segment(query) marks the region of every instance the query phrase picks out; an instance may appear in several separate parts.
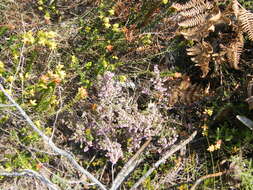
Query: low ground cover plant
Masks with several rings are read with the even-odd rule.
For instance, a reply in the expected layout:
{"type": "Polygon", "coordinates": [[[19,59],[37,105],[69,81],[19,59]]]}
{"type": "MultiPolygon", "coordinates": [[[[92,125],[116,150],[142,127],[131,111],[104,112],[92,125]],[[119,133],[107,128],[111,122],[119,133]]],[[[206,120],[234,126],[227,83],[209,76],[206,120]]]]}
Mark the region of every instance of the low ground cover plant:
{"type": "Polygon", "coordinates": [[[0,4],[0,165],[0,189],[146,189],[252,189],[252,81],[252,55],[253,23],[252,2],[245,0],[194,0],[180,1],[152,0],[148,1],[114,0],[75,0],[71,1],[59,0],[2,0],[0,4]]]}

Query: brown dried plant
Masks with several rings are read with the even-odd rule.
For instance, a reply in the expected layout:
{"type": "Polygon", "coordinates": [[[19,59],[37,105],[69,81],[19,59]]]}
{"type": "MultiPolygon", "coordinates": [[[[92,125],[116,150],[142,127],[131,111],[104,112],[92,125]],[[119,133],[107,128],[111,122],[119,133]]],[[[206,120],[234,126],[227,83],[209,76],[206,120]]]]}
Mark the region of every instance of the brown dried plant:
{"type": "Polygon", "coordinates": [[[188,40],[192,40],[195,45],[187,49],[187,55],[194,56],[191,60],[196,63],[196,66],[199,66],[202,72],[202,77],[206,77],[210,70],[209,65],[211,61],[217,64],[228,62],[231,68],[239,70],[240,56],[243,51],[244,41],[243,32],[248,35],[250,40],[253,40],[253,14],[241,6],[237,0],[232,0],[224,10],[219,7],[218,1],[196,0],[191,0],[184,4],[173,4],[172,6],[179,14],[183,18],[179,24],[179,29],[178,34],[183,35],[188,40]],[[218,35],[218,37],[210,39],[210,32],[222,33],[218,29],[221,25],[231,27],[231,34],[236,33],[234,38],[229,37],[225,38],[220,38],[225,35],[218,35]],[[219,43],[217,47],[217,42],[219,43]]]}
{"type": "Polygon", "coordinates": [[[182,77],[178,78],[173,78],[173,80],[169,80],[167,85],[172,85],[170,84],[174,83],[174,86],[172,90],[171,88],[172,93],[169,99],[169,106],[173,106],[177,103],[182,103],[188,105],[200,100],[207,94],[208,94],[207,89],[204,89],[202,85],[198,84],[192,84],[192,83],[189,76],[183,75],[182,77]]]}

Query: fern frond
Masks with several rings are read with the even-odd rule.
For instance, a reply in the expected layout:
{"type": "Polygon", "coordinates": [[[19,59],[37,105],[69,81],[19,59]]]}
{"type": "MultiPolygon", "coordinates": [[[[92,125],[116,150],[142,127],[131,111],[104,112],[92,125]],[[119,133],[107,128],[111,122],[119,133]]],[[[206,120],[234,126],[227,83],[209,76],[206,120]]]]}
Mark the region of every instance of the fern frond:
{"type": "Polygon", "coordinates": [[[174,3],[172,4],[172,8],[174,8],[178,11],[180,11],[184,10],[189,9],[202,4],[203,5],[205,4],[204,0],[191,0],[185,4],[182,4],[184,5],[178,3],[174,3]]]}
{"type": "Polygon", "coordinates": [[[227,49],[227,50],[226,54],[231,68],[233,68],[239,70],[239,66],[238,65],[240,60],[240,56],[243,50],[244,42],[244,40],[242,32],[238,34],[238,36],[235,41],[230,43],[227,49]]]}
{"type": "Polygon", "coordinates": [[[181,101],[187,104],[191,104],[191,103],[195,102],[200,99],[202,95],[201,94],[202,87],[200,85],[194,84],[192,85],[191,85],[183,92],[183,96],[181,97],[181,101]]]}
{"type": "Polygon", "coordinates": [[[232,8],[235,16],[236,16],[237,19],[240,11],[239,6],[239,4],[237,0],[233,0],[232,4],[232,8]]]}
{"type": "Polygon", "coordinates": [[[211,14],[207,17],[209,17],[208,20],[209,22],[216,23],[221,19],[222,15],[220,11],[221,10],[215,10],[218,12],[215,14],[211,14]]]}
{"type": "Polygon", "coordinates": [[[211,55],[213,51],[212,45],[208,43],[203,41],[202,43],[199,43],[192,47],[187,49],[187,54],[190,55],[195,56],[190,59],[197,64],[194,65],[201,67],[200,68],[203,74],[202,75],[203,79],[208,73],[209,71],[209,63],[211,59],[211,55]]]}
{"type": "Polygon", "coordinates": [[[248,34],[249,38],[249,39],[253,41],[253,13],[250,12],[243,8],[241,8],[239,14],[238,18],[241,23],[242,28],[244,32],[248,34]]]}
{"type": "Polygon", "coordinates": [[[199,66],[202,72],[202,76],[201,76],[202,78],[206,77],[206,76],[209,72],[210,68],[209,67],[209,63],[211,59],[211,57],[209,56],[206,57],[204,56],[202,57],[198,57],[194,59],[197,60],[198,60],[198,64],[196,64],[194,65],[199,66]]]}
{"type": "Polygon", "coordinates": [[[197,15],[194,17],[190,19],[188,19],[184,21],[179,23],[179,26],[184,27],[188,27],[186,28],[191,27],[193,27],[203,23],[206,22],[206,17],[209,15],[206,13],[198,15],[197,15]]]}
{"type": "Polygon", "coordinates": [[[196,15],[200,14],[206,11],[207,10],[209,10],[213,8],[213,4],[209,2],[205,3],[207,4],[202,4],[195,6],[190,9],[184,10],[180,12],[181,15],[185,17],[192,17],[196,15]]]}
{"type": "Polygon", "coordinates": [[[193,56],[201,54],[203,50],[201,46],[201,44],[196,44],[195,46],[188,48],[187,49],[187,55],[189,55],[193,56]]]}
{"type": "Polygon", "coordinates": [[[187,49],[187,55],[193,55],[191,56],[203,54],[208,55],[212,53],[213,51],[213,49],[211,45],[207,42],[202,41],[204,42],[200,43],[199,43],[192,47],[188,48],[187,49]]]}
{"type": "Polygon", "coordinates": [[[215,29],[215,26],[211,23],[207,23],[207,24],[200,26],[202,27],[197,26],[189,28],[184,29],[180,31],[180,34],[184,36],[185,39],[190,40],[196,41],[198,42],[202,40],[200,39],[207,37],[209,34],[211,30],[212,33],[215,29]]]}

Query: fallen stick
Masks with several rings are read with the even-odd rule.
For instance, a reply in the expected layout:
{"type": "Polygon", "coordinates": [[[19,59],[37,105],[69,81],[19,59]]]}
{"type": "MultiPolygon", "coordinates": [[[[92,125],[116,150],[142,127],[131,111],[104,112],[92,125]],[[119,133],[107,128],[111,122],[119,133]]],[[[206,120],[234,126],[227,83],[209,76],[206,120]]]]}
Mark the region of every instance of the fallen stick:
{"type": "Polygon", "coordinates": [[[133,171],[136,166],[140,164],[143,160],[142,158],[138,159],[138,158],[140,155],[150,143],[152,139],[151,136],[141,147],[135,154],[124,166],[119,173],[114,181],[110,190],[117,190],[119,187],[130,173],[133,171]]]}
{"type": "Polygon", "coordinates": [[[27,169],[25,170],[24,170],[20,172],[10,172],[0,171],[0,176],[13,177],[26,176],[30,177],[34,177],[41,181],[43,183],[51,190],[59,190],[59,188],[48,179],[37,172],[32,170],[27,169]]]}
{"type": "Polygon", "coordinates": [[[191,188],[190,190],[195,190],[198,185],[203,181],[206,179],[216,177],[218,177],[228,173],[230,171],[222,171],[224,172],[213,173],[215,174],[210,174],[200,177],[194,184],[191,188]]]}
{"type": "Polygon", "coordinates": [[[56,153],[64,157],[80,172],[85,175],[93,182],[101,188],[99,189],[106,190],[107,190],[105,186],[99,181],[89,172],[86,170],[80,165],[78,163],[73,157],[71,154],[64,150],[57,147],[52,141],[49,137],[48,137],[37,127],[26,113],[16,102],[6,91],[2,85],[1,83],[0,85],[0,89],[9,100],[18,110],[28,123],[33,129],[36,132],[41,136],[44,142],[48,144],[51,149],[56,153]]]}
{"type": "Polygon", "coordinates": [[[182,142],[178,145],[176,145],[171,148],[171,150],[167,151],[163,157],[154,164],[152,168],[151,168],[136,182],[130,190],[134,190],[137,189],[137,188],[151,173],[162,164],[165,163],[166,160],[176,152],[185,146],[196,136],[197,132],[196,130],[189,138],[182,142]]]}

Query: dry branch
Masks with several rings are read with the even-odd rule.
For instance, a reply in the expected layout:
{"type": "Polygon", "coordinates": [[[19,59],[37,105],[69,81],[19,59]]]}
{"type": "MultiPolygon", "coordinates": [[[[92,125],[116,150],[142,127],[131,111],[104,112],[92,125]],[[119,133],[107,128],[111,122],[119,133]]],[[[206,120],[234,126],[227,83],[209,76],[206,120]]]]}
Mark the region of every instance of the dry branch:
{"type": "Polygon", "coordinates": [[[119,187],[130,173],[133,171],[136,166],[140,164],[143,160],[142,158],[138,159],[138,158],[140,155],[150,143],[152,139],[151,136],[141,147],[135,154],[124,166],[121,170],[119,174],[117,176],[115,180],[112,185],[111,189],[109,190],[115,190],[119,188],[119,187]]]}
{"type": "Polygon", "coordinates": [[[179,144],[172,147],[171,150],[167,151],[163,157],[154,164],[152,168],[151,168],[136,182],[130,190],[132,190],[137,189],[137,188],[151,173],[162,164],[165,163],[166,160],[176,152],[185,146],[196,136],[197,132],[196,130],[189,138],[179,144]]]}
{"type": "Polygon", "coordinates": [[[0,171],[0,176],[13,177],[27,176],[28,177],[34,177],[41,181],[43,183],[51,190],[59,190],[59,188],[48,179],[44,176],[43,176],[37,172],[32,170],[26,169],[20,172],[10,172],[0,171]]]}
{"type": "Polygon", "coordinates": [[[78,171],[87,176],[90,180],[96,184],[103,190],[107,190],[105,186],[99,181],[89,172],[86,170],[80,165],[78,163],[73,157],[72,154],[64,150],[57,147],[48,136],[47,136],[34,124],[30,118],[26,113],[15,101],[5,90],[3,86],[0,83],[0,89],[9,100],[18,110],[32,128],[32,129],[40,135],[45,143],[49,145],[52,150],[59,155],[60,155],[66,158],[78,171]]]}
{"type": "Polygon", "coordinates": [[[190,190],[195,190],[198,185],[203,181],[206,179],[216,177],[218,177],[228,173],[228,171],[222,171],[224,172],[213,173],[215,174],[210,174],[203,176],[197,180],[191,188],[190,190]]]}

